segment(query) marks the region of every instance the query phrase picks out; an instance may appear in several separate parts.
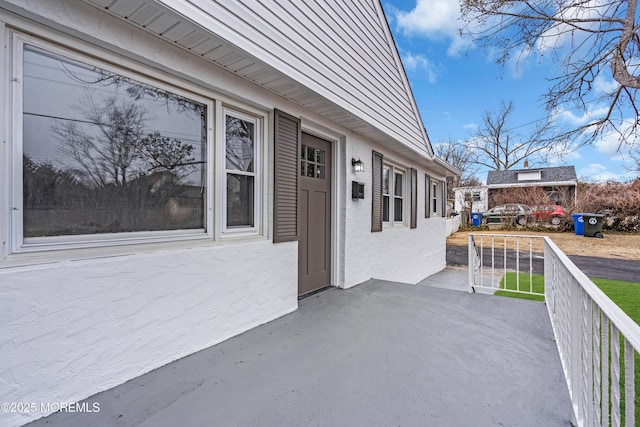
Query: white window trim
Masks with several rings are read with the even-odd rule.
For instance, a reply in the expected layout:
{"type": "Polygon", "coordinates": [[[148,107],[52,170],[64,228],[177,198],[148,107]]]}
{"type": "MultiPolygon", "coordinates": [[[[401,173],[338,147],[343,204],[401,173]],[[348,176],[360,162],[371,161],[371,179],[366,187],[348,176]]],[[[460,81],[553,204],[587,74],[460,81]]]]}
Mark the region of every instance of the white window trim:
{"type": "MultiPolygon", "coordinates": [[[[397,227],[408,227],[408,221],[407,209],[408,193],[407,185],[408,181],[408,170],[395,164],[384,161],[383,166],[383,180],[384,178],[384,169],[388,167],[390,180],[388,198],[389,196],[389,221],[383,221],[383,229],[397,227]],[[403,203],[402,221],[394,221],[394,211],[395,205],[394,200],[399,197],[395,193],[395,174],[402,174],[403,183],[402,187],[403,193],[401,196],[403,203]]],[[[383,197],[387,196],[383,192],[383,197]]]]}
{"type": "Polygon", "coordinates": [[[56,250],[114,246],[145,243],[171,242],[185,240],[212,240],[214,235],[214,179],[217,172],[214,166],[215,147],[213,129],[215,110],[213,96],[205,98],[197,94],[203,92],[200,88],[181,80],[175,79],[169,76],[149,78],[150,71],[145,65],[125,61],[129,67],[125,67],[97,59],[100,55],[101,50],[87,45],[81,45],[86,53],[82,54],[22,33],[12,31],[8,32],[12,48],[5,56],[11,66],[10,85],[11,99],[9,111],[10,156],[8,160],[11,178],[9,192],[9,205],[2,209],[10,211],[7,227],[8,242],[5,255],[56,250]],[[205,229],[188,230],[147,231],[124,233],[29,238],[26,243],[23,234],[22,204],[23,198],[22,188],[23,122],[22,106],[23,68],[23,49],[25,44],[30,45],[73,60],[110,71],[131,79],[163,89],[203,104],[207,106],[207,129],[206,133],[207,147],[207,187],[205,203],[205,229]]]}
{"type": "Polygon", "coordinates": [[[431,217],[442,217],[442,205],[443,201],[442,188],[442,181],[437,179],[431,178],[431,187],[430,191],[431,197],[430,203],[431,217]],[[434,201],[435,203],[435,209],[434,206],[434,201]]]}
{"type": "Polygon", "coordinates": [[[263,116],[258,116],[254,114],[247,114],[230,107],[223,106],[221,110],[221,133],[220,144],[217,145],[220,152],[218,168],[222,171],[220,196],[218,202],[220,206],[221,228],[223,236],[244,236],[259,235],[261,228],[261,224],[260,219],[262,215],[262,173],[263,133],[263,128],[262,124],[265,120],[263,116]],[[253,122],[255,127],[254,144],[254,172],[245,172],[234,170],[226,169],[226,117],[227,115],[253,122]],[[228,172],[238,175],[254,176],[254,210],[253,227],[227,227],[227,200],[226,193],[228,172]]]}

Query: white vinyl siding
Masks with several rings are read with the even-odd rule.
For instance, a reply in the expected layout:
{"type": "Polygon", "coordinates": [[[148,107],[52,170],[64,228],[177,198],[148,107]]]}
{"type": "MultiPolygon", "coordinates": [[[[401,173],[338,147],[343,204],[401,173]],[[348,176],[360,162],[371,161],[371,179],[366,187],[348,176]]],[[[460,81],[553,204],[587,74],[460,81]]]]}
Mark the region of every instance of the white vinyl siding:
{"type": "MultiPolygon", "coordinates": [[[[380,130],[405,143],[418,153],[429,154],[428,144],[414,100],[380,5],[378,0],[317,2],[313,1],[283,0],[265,3],[193,0],[182,2],[171,0],[158,0],[158,2],[187,19],[170,23],[161,8],[145,6],[141,0],[85,0],[90,3],[144,26],[148,30],[215,61],[221,65],[303,105],[313,102],[314,93],[331,100],[338,106],[373,124],[380,130]],[[274,73],[257,71],[254,76],[251,63],[235,53],[232,46],[236,46],[272,69],[274,73]],[[211,40],[195,40],[207,37],[205,29],[212,29],[219,38],[228,43],[221,46],[211,40]],[[299,83],[299,87],[293,87],[287,77],[299,83]],[[139,16],[143,7],[147,17],[139,16]],[[148,22],[148,17],[161,17],[148,22]]],[[[317,110],[322,114],[330,114],[328,110],[317,110]]]]}

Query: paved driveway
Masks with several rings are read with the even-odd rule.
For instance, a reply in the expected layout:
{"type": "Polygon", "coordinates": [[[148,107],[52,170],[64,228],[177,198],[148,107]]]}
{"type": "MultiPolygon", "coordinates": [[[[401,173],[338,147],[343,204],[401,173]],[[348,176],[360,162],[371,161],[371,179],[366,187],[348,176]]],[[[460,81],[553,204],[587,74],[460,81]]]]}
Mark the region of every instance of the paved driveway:
{"type": "MultiPolygon", "coordinates": [[[[636,282],[640,282],[640,262],[632,260],[592,257],[572,255],[568,255],[572,262],[589,277],[636,282]]],[[[447,245],[446,253],[447,265],[456,266],[466,266],[468,263],[468,250],[467,246],[447,245]]],[[[537,274],[544,274],[544,258],[542,253],[534,253],[532,258],[533,272],[537,274]]],[[[520,266],[521,270],[528,271],[529,267],[529,253],[525,251],[520,251],[520,266]]],[[[511,269],[515,269],[516,263],[516,252],[508,249],[507,254],[507,267],[511,269]]],[[[501,250],[497,250],[495,258],[495,268],[500,269],[503,267],[503,254],[501,250]]],[[[483,260],[485,268],[491,265],[491,251],[486,249],[483,253],[483,260]]]]}
{"type": "Polygon", "coordinates": [[[59,413],[32,424],[52,426],[348,426],[570,426],[571,407],[545,304],[423,286],[372,280],[348,290],[331,289],[300,301],[300,308],[293,313],[88,399],[100,403],[101,412],[90,414],[59,413]]]}

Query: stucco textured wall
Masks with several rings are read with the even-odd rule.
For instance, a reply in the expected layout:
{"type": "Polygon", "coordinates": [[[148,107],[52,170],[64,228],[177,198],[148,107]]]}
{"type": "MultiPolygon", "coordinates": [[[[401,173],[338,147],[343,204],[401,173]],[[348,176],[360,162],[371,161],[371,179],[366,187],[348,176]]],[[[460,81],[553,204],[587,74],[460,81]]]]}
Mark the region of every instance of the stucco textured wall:
{"type": "MultiPolygon", "coordinates": [[[[291,261],[297,258],[297,243],[274,244],[266,241],[230,244],[208,247],[63,263],[58,265],[0,270],[0,346],[2,357],[0,368],[0,402],[74,402],[209,346],[297,309],[297,265],[291,261]]],[[[0,425],[10,425],[28,421],[17,414],[0,414],[0,425]]]]}
{"type": "Polygon", "coordinates": [[[353,138],[348,141],[346,150],[349,166],[351,157],[360,158],[365,164],[365,173],[354,173],[350,167],[347,176],[348,196],[346,201],[345,250],[345,273],[344,284],[346,288],[356,285],[371,278],[390,280],[408,283],[415,283],[443,269],[446,264],[446,219],[438,217],[425,218],[425,172],[437,179],[444,179],[423,168],[413,160],[400,157],[396,154],[359,138],[353,138]],[[410,211],[409,187],[407,179],[407,196],[404,201],[406,225],[384,228],[382,232],[371,233],[371,213],[372,183],[371,179],[372,149],[384,154],[384,160],[406,168],[412,167],[418,169],[417,228],[409,229],[408,215],[410,211]],[[353,180],[365,183],[365,199],[352,200],[350,187],[353,180]]]}
{"type": "MultiPolygon", "coordinates": [[[[195,242],[178,249],[160,244],[152,250],[125,255],[75,261],[61,259],[48,264],[0,268],[0,402],[74,402],[295,310],[297,306],[297,242],[274,244],[266,238],[239,242],[195,242]]],[[[35,1],[10,0],[1,4],[18,5],[15,10],[113,51],[122,52],[169,74],[244,100],[267,111],[276,108],[304,117],[331,131],[336,138],[344,138],[338,147],[342,170],[338,170],[336,221],[338,228],[334,249],[338,258],[336,285],[350,287],[373,278],[415,283],[445,267],[445,220],[440,218],[424,219],[424,171],[409,159],[402,159],[334,123],[260,88],[179,49],[174,49],[150,35],[83,3],[63,0],[35,1]],[[418,168],[418,228],[400,227],[371,234],[371,149],[383,151],[387,158],[418,168]],[[365,181],[365,200],[351,201],[351,180],[365,181]],[[365,173],[354,174],[351,168],[351,157],[360,157],[365,164],[365,173]]],[[[44,414],[0,414],[0,425],[19,425],[44,414]]],[[[267,224],[271,223],[272,182],[269,183],[267,224]]]]}

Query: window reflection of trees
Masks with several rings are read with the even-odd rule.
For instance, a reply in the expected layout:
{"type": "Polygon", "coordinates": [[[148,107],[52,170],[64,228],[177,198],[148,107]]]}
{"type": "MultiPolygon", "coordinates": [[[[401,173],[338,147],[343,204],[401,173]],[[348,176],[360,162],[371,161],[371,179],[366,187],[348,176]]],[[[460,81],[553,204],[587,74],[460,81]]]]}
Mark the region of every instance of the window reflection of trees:
{"type": "Polygon", "coordinates": [[[227,189],[226,202],[227,207],[226,226],[240,228],[254,226],[254,204],[255,168],[254,164],[255,158],[255,122],[246,120],[226,114],[225,125],[225,140],[227,189]]]}
{"type": "Polygon", "coordinates": [[[233,170],[253,172],[254,152],[254,123],[231,116],[226,115],[226,155],[227,163],[226,168],[233,170]]]}
{"type": "Polygon", "coordinates": [[[206,106],[167,91],[35,49],[25,48],[25,86],[34,84],[31,97],[25,96],[25,126],[30,115],[46,120],[50,137],[24,138],[23,147],[24,237],[78,234],[204,228],[206,120],[206,106]],[[63,113],[55,110],[45,98],[47,89],[56,85],[70,86],[69,105],[61,105],[63,113]],[[166,135],[156,126],[180,130],[187,138],[178,138],[166,135]],[[51,77],[38,79],[38,67],[57,68],[60,72],[49,73],[51,77]],[[69,117],[72,111],[79,111],[80,118],[69,117]],[[160,112],[158,117],[152,117],[151,111],[160,112]]]}

